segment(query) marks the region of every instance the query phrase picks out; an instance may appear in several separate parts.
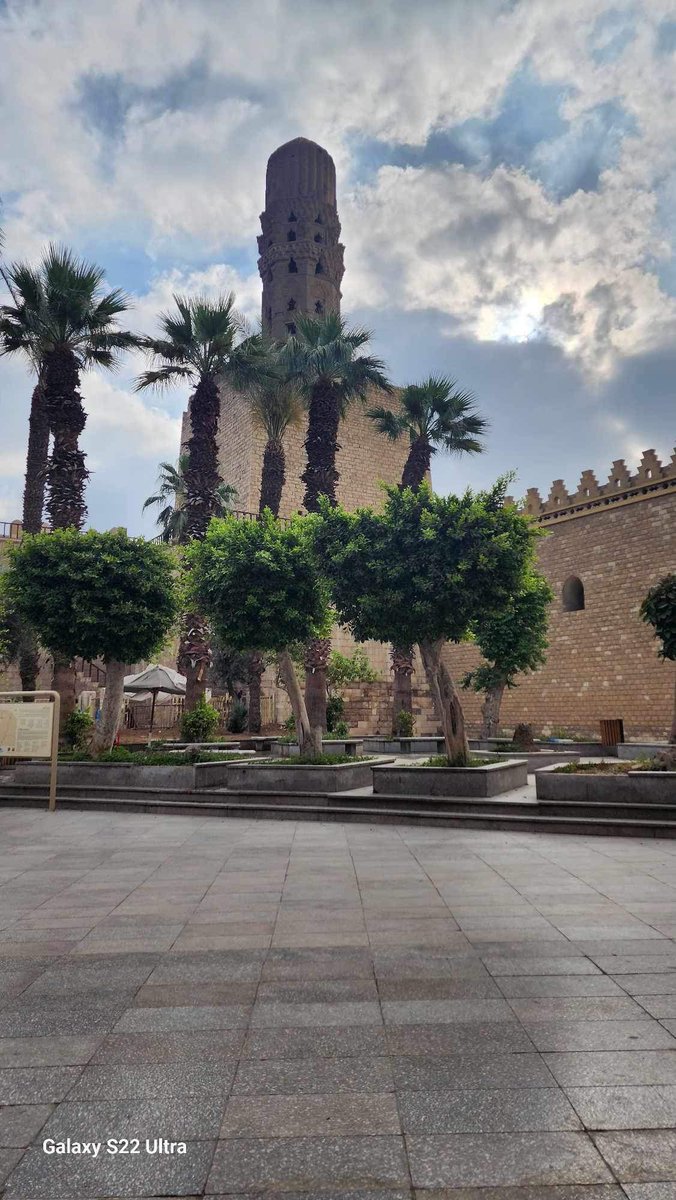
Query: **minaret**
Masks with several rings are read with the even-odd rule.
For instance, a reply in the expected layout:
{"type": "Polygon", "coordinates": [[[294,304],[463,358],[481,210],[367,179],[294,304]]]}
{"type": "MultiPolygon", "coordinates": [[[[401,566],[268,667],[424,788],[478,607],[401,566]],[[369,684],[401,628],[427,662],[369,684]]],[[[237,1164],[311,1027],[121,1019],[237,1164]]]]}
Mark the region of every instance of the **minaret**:
{"type": "Polygon", "coordinates": [[[262,233],[258,238],[259,258],[258,265],[263,285],[262,306],[262,325],[264,333],[277,339],[284,339],[296,331],[295,317],[299,314],[317,315],[340,311],[340,286],[344,272],[343,247],[339,242],[340,228],[336,204],[336,180],[334,163],[327,151],[310,140],[300,137],[283,145],[272,154],[267,164],[265,210],[260,216],[262,233]]]}

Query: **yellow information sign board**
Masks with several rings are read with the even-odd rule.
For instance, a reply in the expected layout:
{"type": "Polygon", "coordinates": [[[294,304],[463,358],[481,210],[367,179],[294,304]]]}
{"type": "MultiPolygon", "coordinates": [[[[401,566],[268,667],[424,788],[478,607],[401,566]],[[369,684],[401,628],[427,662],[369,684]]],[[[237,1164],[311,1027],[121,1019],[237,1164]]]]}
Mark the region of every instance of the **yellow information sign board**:
{"type": "Polygon", "coordinates": [[[60,698],[57,692],[50,691],[0,693],[0,757],[47,758],[51,760],[49,795],[49,810],[54,811],[56,804],[56,789],[60,698]],[[46,698],[48,703],[15,703],[29,698],[34,701],[38,698],[46,698]],[[14,703],[3,702],[8,697],[14,698],[14,703]]]}

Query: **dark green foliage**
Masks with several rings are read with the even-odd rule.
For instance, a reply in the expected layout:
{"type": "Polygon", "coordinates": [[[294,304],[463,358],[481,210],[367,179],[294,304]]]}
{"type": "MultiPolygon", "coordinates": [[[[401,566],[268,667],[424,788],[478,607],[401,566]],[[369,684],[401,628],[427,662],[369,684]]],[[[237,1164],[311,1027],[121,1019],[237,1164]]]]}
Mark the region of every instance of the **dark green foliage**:
{"type": "Polygon", "coordinates": [[[349,737],[349,724],[344,720],[338,720],[331,731],[335,739],[340,739],[349,737]]]}
{"type": "Polygon", "coordinates": [[[337,765],[345,763],[356,763],[370,761],[371,756],[355,756],[335,754],[323,754],[315,756],[308,755],[292,756],[287,758],[266,760],[274,764],[291,767],[302,765],[313,765],[322,766],[337,765]]]}
{"type": "MultiPolygon", "coordinates": [[[[176,465],[166,462],[160,462],[156,493],[148,497],[143,505],[143,511],[150,507],[159,509],[156,519],[156,525],[160,528],[162,540],[167,543],[183,544],[187,541],[186,474],[188,467],[188,453],[182,453],[176,465]]],[[[233,507],[237,500],[236,488],[219,481],[214,498],[214,515],[222,516],[233,507]]]]}
{"type": "Polygon", "coordinates": [[[242,701],[238,700],[232,706],[227,721],[227,728],[230,733],[240,733],[246,730],[248,714],[247,707],[242,701]]]}
{"type": "Polygon", "coordinates": [[[64,738],[67,746],[73,750],[86,750],[88,736],[93,730],[94,722],[89,710],[76,709],[69,714],[64,726],[64,738]]]}
{"type": "Polygon", "coordinates": [[[413,736],[415,724],[415,720],[413,714],[405,710],[401,710],[398,714],[395,715],[393,733],[395,737],[405,738],[409,738],[413,736]]]}
{"type": "Polygon", "coordinates": [[[676,660],[676,572],[665,576],[648,592],[640,608],[640,614],[643,620],[653,626],[654,636],[661,641],[659,656],[669,660],[676,660]]]}
{"type": "Polygon", "coordinates": [[[227,761],[248,761],[248,757],[234,752],[214,752],[190,750],[182,752],[156,751],[138,752],[129,750],[124,747],[116,747],[95,757],[84,751],[67,752],[60,754],[59,761],[70,762],[129,763],[140,766],[178,766],[227,761]]]}
{"type": "Polygon", "coordinates": [[[191,586],[197,605],[211,620],[219,637],[229,646],[242,651],[255,647],[272,652],[285,650],[292,643],[323,634],[330,621],[324,583],[318,570],[307,518],[297,518],[287,526],[282,526],[267,512],[259,521],[251,522],[228,518],[212,521],[204,542],[192,544],[186,552],[191,586]]]}
{"type": "Polygon", "coordinates": [[[172,557],[163,547],[130,537],[122,531],[81,533],[72,529],[28,536],[11,553],[11,564],[7,579],[8,592],[17,610],[35,628],[46,648],[65,656],[133,663],[145,660],[161,646],[177,614],[172,557]]]}
{"type": "Polygon", "coordinates": [[[418,492],[388,488],[386,508],[380,514],[364,508],[352,513],[322,505],[322,520],[315,527],[316,550],[330,581],[333,601],[341,619],[361,642],[371,638],[397,645],[463,639],[473,622],[499,612],[519,587],[530,558],[534,534],[530,522],[510,507],[504,507],[505,481],[499,481],[491,491],[444,497],[433,495],[425,485],[418,492]]]}
{"type": "Polygon", "coordinates": [[[200,697],[191,711],[183,714],[180,725],[182,740],[186,742],[208,742],[212,739],[219,722],[219,712],[206,701],[204,697],[200,697]]]}
{"type": "MultiPolygon", "coordinates": [[[[5,586],[0,585],[0,667],[4,667],[15,660],[19,653],[21,634],[21,621],[16,609],[9,596],[5,586]]],[[[3,585],[7,577],[3,577],[2,583],[3,585]]]]}
{"type": "Polygon", "coordinates": [[[335,732],[336,724],[341,722],[344,714],[345,704],[343,697],[339,694],[329,695],[327,702],[327,731],[330,733],[335,732]]]}
{"type": "Polygon", "coordinates": [[[498,612],[485,614],[475,625],[475,639],[486,661],[465,676],[461,682],[463,687],[483,692],[500,685],[515,687],[515,677],[518,673],[534,670],[545,661],[548,610],[553,594],[546,580],[531,568],[519,589],[498,612]]]}
{"type": "MultiPolygon", "coordinates": [[[[499,756],[493,755],[487,755],[483,757],[475,756],[470,756],[466,762],[462,764],[463,770],[465,767],[476,768],[498,763],[503,761],[499,756]]],[[[440,768],[453,768],[458,766],[458,764],[449,759],[446,755],[433,756],[418,765],[425,767],[440,768]]]]}

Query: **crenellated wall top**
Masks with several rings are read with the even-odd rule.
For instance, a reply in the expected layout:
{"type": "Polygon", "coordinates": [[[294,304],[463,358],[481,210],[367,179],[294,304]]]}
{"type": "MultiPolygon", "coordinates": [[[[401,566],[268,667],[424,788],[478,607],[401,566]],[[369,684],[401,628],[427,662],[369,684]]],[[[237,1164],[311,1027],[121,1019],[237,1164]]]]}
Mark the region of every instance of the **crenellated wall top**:
{"type": "Polygon", "coordinates": [[[554,481],[547,497],[543,500],[537,488],[528,488],[523,510],[543,523],[560,518],[584,515],[592,510],[602,509],[612,505],[646,498],[658,492],[676,490],[676,448],[669,462],[663,465],[653,448],[643,452],[639,466],[632,474],[623,459],[614,461],[606,483],[599,483],[593,470],[583,470],[577,489],[569,493],[562,478],[554,481]]]}

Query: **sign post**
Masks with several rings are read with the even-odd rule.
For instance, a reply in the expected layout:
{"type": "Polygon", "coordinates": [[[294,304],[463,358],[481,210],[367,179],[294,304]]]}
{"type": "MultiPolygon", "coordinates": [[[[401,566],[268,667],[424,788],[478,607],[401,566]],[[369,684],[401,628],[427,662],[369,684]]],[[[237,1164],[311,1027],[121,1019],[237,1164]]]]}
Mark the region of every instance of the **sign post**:
{"type": "Polygon", "coordinates": [[[49,812],[56,809],[56,795],[60,701],[59,692],[48,690],[38,691],[21,691],[0,693],[0,757],[19,758],[50,758],[49,812]],[[51,699],[51,704],[17,704],[16,699],[47,697],[51,699]],[[5,698],[13,698],[15,703],[4,703],[5,698]]]}

